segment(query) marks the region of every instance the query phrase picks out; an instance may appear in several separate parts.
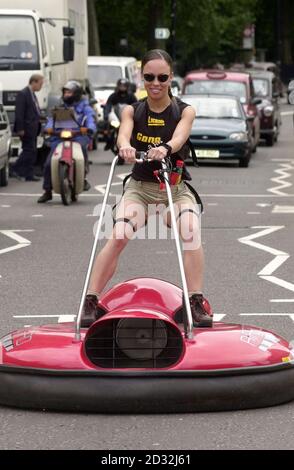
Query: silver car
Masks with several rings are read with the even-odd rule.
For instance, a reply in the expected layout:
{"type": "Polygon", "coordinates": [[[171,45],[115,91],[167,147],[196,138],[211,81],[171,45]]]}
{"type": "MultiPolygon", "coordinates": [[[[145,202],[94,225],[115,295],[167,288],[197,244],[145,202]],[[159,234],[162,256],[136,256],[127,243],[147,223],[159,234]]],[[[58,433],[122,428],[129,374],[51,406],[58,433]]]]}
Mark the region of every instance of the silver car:
{"type": "Polygon", "coordinates": [[[0,104],[0,186],[7,186],[8,182],[9,172],[9,156],[11,141],[11,131],[8,117],[7,113],[4,109],[2,104],[0,104]]]}

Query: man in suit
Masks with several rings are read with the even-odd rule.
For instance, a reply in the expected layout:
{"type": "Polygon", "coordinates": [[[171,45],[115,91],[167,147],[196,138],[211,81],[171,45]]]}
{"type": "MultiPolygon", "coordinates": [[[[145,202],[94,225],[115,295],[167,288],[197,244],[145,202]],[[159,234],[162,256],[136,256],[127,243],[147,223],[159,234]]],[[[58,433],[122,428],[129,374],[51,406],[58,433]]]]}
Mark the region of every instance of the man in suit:
{"type": "Polygon", "coordinates": [[[37,181],[41,180],[34,175],[34,166],[37,156],[37,137],[40,131],[40,110],[37,98],[35,93],[41,90],[45,78],[40,74],[33,74],[29,81],[29,85],[19,92],[16,98],[15,115],[14,131],[20,138],[22,142],[22,152],[12,168],[12,176],[21,177],[25,178],[26,181],[37,181]]]}

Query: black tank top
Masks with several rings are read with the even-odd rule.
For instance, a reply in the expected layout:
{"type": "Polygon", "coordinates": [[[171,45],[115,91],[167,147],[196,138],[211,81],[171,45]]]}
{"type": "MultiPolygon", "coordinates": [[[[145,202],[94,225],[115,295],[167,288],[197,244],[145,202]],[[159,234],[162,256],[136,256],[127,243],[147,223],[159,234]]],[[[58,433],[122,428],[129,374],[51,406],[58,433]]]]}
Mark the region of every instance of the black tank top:
{"type": "MultiPolygon", "coordinates": [[[[131,145],[139,151],[147,152],[151,147],[158,146],[162,143],[166,143],[170,140],[181,117],[182,111],[189,105],[183,102],[179,99],[176,99],[179,110],[179,118],[176,120],[171,103],[162,113],[156,113],[149,109],[147,101],[145,99],[143,112],[137,113],[141,115],[136,118],[136,110],[138,106],[142,106],[142,102],[133,103],[132,106],[134,109],[134,126],[131,138],[131,145]]],[[[132,172],[132,176],[135,180],[140,181],[158,182],[153,173],[156,170],[161,169],[161,163],[158,161],[151,161],[153,162],[135,163],[132,172]]],[[[186,151],[186,143],[179,152],[172,154],[170,158],[174,168],[176,165],[176,160],[184,160],[186,151]]],[[[183,173],[183,179],[191,180],[191,178],[185,167],[183,173]]]]}

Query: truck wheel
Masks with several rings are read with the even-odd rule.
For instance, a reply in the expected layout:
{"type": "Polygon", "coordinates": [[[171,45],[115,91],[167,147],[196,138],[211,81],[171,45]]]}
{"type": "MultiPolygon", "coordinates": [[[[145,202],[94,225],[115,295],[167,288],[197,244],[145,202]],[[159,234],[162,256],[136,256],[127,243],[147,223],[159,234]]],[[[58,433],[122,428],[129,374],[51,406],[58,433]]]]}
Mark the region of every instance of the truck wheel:
{"type": "Polygon", "coordinates": [[[60,190],[61,198],[64,205],[68,206],[70,203],[72,199],[72,188],[71,183],[69,179],[69,170],[68,165],[67,165],[63,163],[59,165],[59,172],[60,190]]]}
{"type": "Polygon", "coordinates": [[[6,186],[8,185],[9,171],[9,165],[8,160],[7,160],[4,167],[0,170],[0,186],[6,186]]]}

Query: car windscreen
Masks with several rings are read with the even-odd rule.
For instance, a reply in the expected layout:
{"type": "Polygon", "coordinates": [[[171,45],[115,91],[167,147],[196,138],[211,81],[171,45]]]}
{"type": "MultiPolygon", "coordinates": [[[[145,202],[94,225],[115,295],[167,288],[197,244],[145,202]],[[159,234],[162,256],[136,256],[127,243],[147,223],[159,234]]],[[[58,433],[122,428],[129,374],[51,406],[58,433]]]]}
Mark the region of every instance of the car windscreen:
{"type": "Polygon", "coordinates": [[[234,99],[227,98],[223,98],[203,97],[200,96],[196,98],[190,97],[184,101],[191,105],[195,109],[196,113],[196,118],[221,119],[243,119],[241,107],[238,102],[234,99]]]}
{"type": "Polygon", "coordinates": [[[28,16],[12,15],[0,15],[0,69],[8,68],[11,70],[34,70],[39,68],[39,57],[35,24],[33,18],[28,16]]]}
{"type": "Polygon", "coordinates": [[[122,72],[121,67],[117,66],[105,65],[89,65],[88,68],[88,77],[94,89],[99,89],[103,88],[108,87],[114,88],[118,79],[122,78],[122,72]]]}
{"type": "Polygon", "coordinates": [[[245,83],[235,81],[225,80],[195,80],[187,83],[185,90],[185,94],[210,94],[208,93],[218,94],[233,95],[238,97],[247,103],[246,87],[245,83]]]}
{"type": "Polygon", "coordinates": [[[255,95],[260,97],[264,97],[269,96],[269,84],[268,80],[264,79],[257,78],[253,78],[253,83],[255,95]]]}

